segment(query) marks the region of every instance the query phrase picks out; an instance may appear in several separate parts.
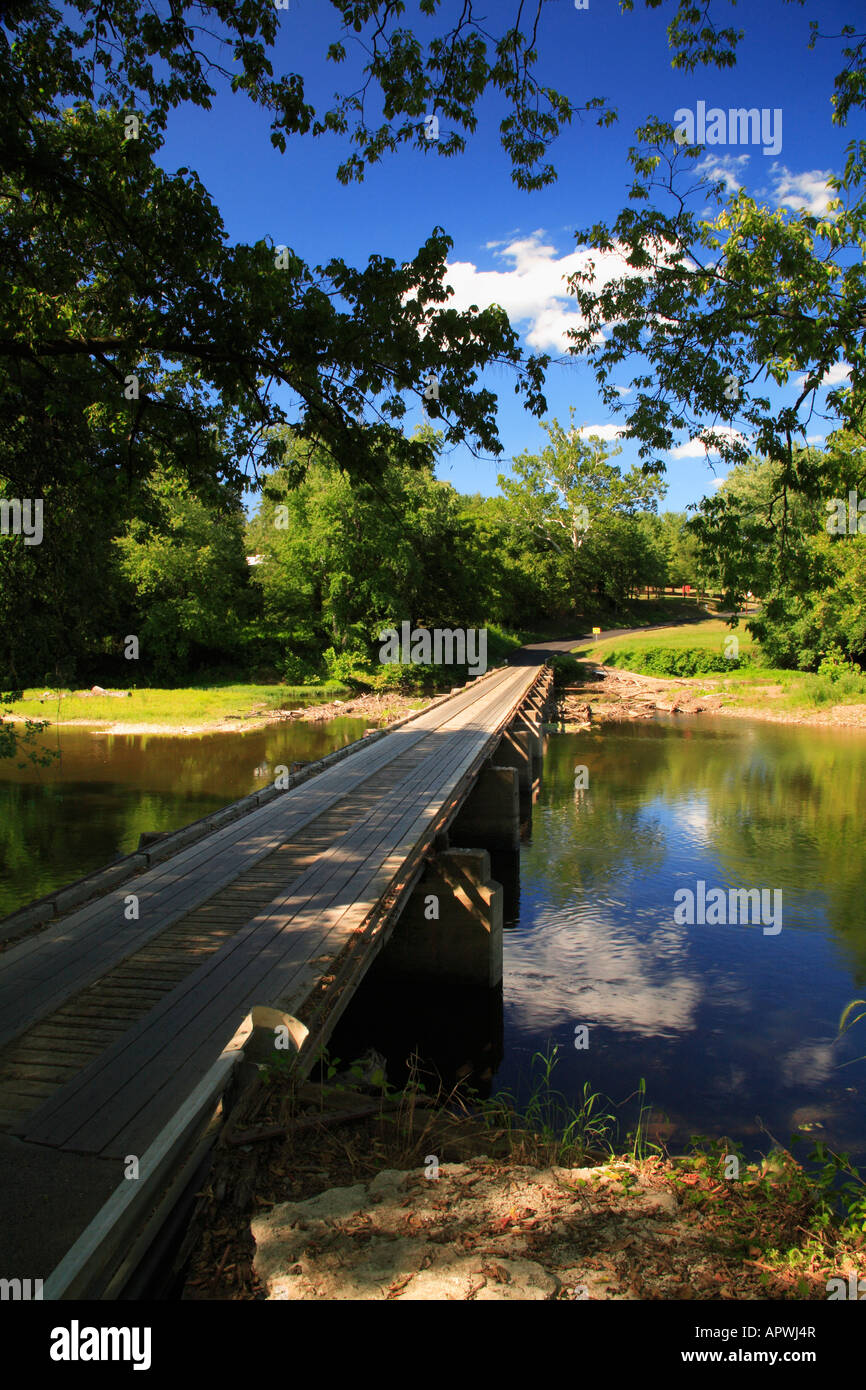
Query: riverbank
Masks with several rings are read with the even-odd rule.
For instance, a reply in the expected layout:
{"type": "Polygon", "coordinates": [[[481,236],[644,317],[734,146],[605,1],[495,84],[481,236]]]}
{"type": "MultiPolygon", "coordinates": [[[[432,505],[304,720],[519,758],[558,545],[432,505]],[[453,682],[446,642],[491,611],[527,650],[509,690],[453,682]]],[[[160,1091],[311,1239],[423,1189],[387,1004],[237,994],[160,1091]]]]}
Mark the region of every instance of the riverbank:
{"type": "Polygon", "coordinates": [[[786,1151],[773,1150],[763,1162],[734,1170],[723,1149],[679,1155],[580,1156],[543,1144],[537,1135],[502,1129],[452,1108],[437,1109],[417,1094],[379,1103],[378,1114],[346,1124],[334,1116],[377,1103],[361,1093],[306,1084],[290,1103],[279,1086],[262,1084],[223,1137],[188,1237],[191,1254],[183,1296],[187,1299],[294,1300],[331,1299],[457,1301],[526,1300],[826,1300],[828,1278],[847,1278],[862,1262],[863,1238],[844,1236],[831,1222],[814,1221],[819,1209],[804,1172],[786,1151]]]}
{"type": "Polygon", "coordinates": [[[208,734],[258,730],[291,721],[316,723],[339,717],[363,718],[378,729],[426,705],[431,697],[406,695],[396,692],[370,693],[354,697],[349,688],[335,684],[312,690],[305,688],[238,686],[205,690],[168,690],[55,692],[49,699],[28,698],[11,706],[10,722],[22,724],[27,720],[45,721],[46,725],[88,729],[95,734],[197,736],[208,734]]]}
{"type": "Polygon", "coordinates": [[[834,704],[826,708],[773,706],[790,698],[790,692],[783,684],[744,685],[729,678],[645,676],[619,667],[598,666],[594,668],[593,678],[576,687],[567,687],[559,692],[559,719],[566,728],[585,728],[594,723],[627,720],[653,719],[658,713],[699,715],[706,714],[735,718],[756,719],[785,724],[866,728],[866,704],[834,704]]]}

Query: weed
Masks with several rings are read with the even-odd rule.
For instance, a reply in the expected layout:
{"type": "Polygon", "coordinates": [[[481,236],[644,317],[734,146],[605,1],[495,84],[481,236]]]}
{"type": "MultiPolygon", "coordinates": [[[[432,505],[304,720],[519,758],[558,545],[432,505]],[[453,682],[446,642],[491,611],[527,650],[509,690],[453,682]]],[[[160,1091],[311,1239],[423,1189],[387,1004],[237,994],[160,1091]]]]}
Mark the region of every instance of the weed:
{"type": "Polygon", "coordinates": [[[615,1116],[603,1110],[601,1093],[592,1091],[589,1081],[584,1083],[580,1106],[574,1106],[564,1094],[552,1085],[552,1076],[558,1060],[559,1044],[551,1046],[547,1052],[534,1052],[530,1067],[531,1094],[521,1110],[512,1092],[505,1090],[488,1099],[476,1102],[481,1119],[489,1128],[504,1130],[513,1157],[518,1156],[528,1162],[542,1162],[573,1167],[592,1153],[612,1152],[611,1140],[616,1124],[615,1116]]]}

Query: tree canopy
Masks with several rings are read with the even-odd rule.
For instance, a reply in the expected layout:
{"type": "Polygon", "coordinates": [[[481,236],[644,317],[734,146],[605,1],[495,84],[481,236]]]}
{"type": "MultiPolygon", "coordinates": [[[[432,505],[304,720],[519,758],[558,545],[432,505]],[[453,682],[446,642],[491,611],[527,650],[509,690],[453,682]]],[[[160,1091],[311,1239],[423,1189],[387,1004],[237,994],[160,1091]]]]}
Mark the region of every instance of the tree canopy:
{"type": "MultiPolygon", "coordinates": [[[[402,145],[445,159],[463,151],[488,92],[502,99],[499,134],[518,186],[532,190],[556,178],[548,152],[564,124],[589,111],[602,126],[616,117],[603,95],[573,101],[537,77],[545,0],[500,7],[493,30],[473,5],[417,0],[411,29],[404,0],[330,0],[335,32],[326,57],[345,78],[345,90],[323,111],[309,101],[303,72],[276,73],[273,59],[282,11],[269,0],[178,0],[142,7],[135,0],[73,1],[63,7],[38,0],[10,0],[0,17],[0,244],[7,273],[0,291],[0,475],[18,492],[70,480],[71,468],[104,476],[146,474],[155,456],[181,469],[190,481],[236,478],[279,462],[273,428],[287,423],[360,474],[373,475],[395,447],[408,463],[430,463],[425,440],[404,438],[405,400],[435,374],[439,393],[433,409],[448,441],[499,454],[495,394],[477,385],[478,371],[494,362],[508,365],[528,409],[542,415],[544,356],[525,356],[501,308],[448,309],[444,272],[450,242],[441,227],[403,264],[375,255],[360,269],[335,258],[310,268],[286,246],[229,244],[219,212],[193,170],[166,171],[156,162],[171,112],[184,103],[207,109],[221,89],[242,95],[271,114],[270,142],[281,151],[297,136],[349,135],[353,150],[336,172],[346,183],[402,145]],[[444,127],[434,143],[426,138],[428,117],[444,127]]],[[[740,31],[715,25],[707,4],[678,0],[668,31],[676,65],[731,64],[740,31]]]]}
{"type": "MultiPolygon", "coordinates": [[[[587,356],[607,407],[626,416],[622,438],[636,440],[647,471],[664,472],[664,458],[683,431],[715,450],[725,462],[744,462],[753,451],[782,462],[792,484],[795,452],[819,414],[817,391],[830,382],[823,418],[850,433],[863,425],[866,311],[866,141],[850,141],[841,175],[828,177],[826,207],[819,212],[769,207],[737,188],[730,192],[703,159],[707,146],[688,143],[688,131],[654,117],[636,132],[638,142],[629,153],[633,176],[628,205],[611,226],[601,223],[577,231],[577,241],[603,256],[616,252],[626,264],[624,272],[598,286],[594,259],[569,281],[584,321],[570,332],[573,352],[587,356]],[[623,365],[633,371],[634,400],[623,400],[623,383],[613,379],[623,365]],[[794,387],[789,402],[770,404],[769,387],[794,387]]],[[[866,36],[843,26],[845,68],[836,77],[831,120],[843,127],[853,109],[866,104],[866,36]]],[[[824,37],[812,21],[810,47],[824,37]]]]}

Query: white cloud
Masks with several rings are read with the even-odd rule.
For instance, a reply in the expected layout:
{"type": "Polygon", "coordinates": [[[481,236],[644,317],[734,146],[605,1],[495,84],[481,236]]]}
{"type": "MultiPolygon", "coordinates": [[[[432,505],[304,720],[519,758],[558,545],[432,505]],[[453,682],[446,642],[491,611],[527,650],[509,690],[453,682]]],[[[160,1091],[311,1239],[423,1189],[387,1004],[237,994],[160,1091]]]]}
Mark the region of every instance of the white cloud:
{"type": "Polygon", "coordinates": [[[815,1039],[806,1041],[795,1047],[786,1055],[780,1057],[778,1063],[780,1073],[789,1086],[820,1085],[827,1082],[838,1065],[835,1052],[836,1040],[815,1039]]]}
{"type": "Polygon", "coordinates": [[[647,935],[642,925],[624,919],[622,909],[604,900],[591,903],[572,902],[557,910],[549,909],[538,918],[539,931],[524,940],[510,940],[507,979],[509,1007],[521,1027],[545,1036],[573,1030],[575,1019],[589,1019],[599,1026],[618,1028],[652,1039],[694,1032],[705,985],[689,962],[689,940],[686,932],[660,914],[647,935]]]}
{"type": "Polygon", "coordinates": [[[826,181],[832,174],[832,170],[812,170],[793,175],[784,165],[774,163],[771,171],[773,180],[772,193],[778,204],[796,210],[804,209],[816,216],[825,215],[830,201],[838,196],[835,192],[827,187],[826,181]]]}
{"type": "MultiPolygon", "coordinates": [[[[718,455],[719,449],[706,445],[701,439],[696,437],[671,449],[671,456],[675,458],[702,458],[712,455],[718,455]]],[[[713,434],[721,440],[727,440],[748,445],[749,441],[742,433],[731,427],[717,427],[713,429],[713,434]]]]}
{"type": "Polygon", "coordinates": [[[708,156],[702,159],[695,167],[695,172],[705,176],[715,182],[722,181],[728,193],[736,193],[742,185],[742,180],[739,175],[738,171],[745,168],[751,158],[747,153],[739,156],[728,155],[724,156],[708,156]]]}
{"type": "MultiPolygon", "coordinates": [[[[850,364],[843,361],[833,364],[821,378],[819,389],[824,389],[850,381],[850,364]]],[[[796,378],[795,384],[798,390],[803,391],[808,377],[804,374],[796,378]]]]}
{"type": "Polygon", "coordinates": [[[567,351],[570,345],[566,330],[580,327],[584,322],[567,287],[567,278],[586,269],[589,262],[595,263],[594,282],[595,289],[624,274],[638,274],[618,251],[600,252],[584,250],[558,255],[554,246],[543,240],[544,231],[537,230],[528,236],[515,238],[506,244],[488,242],[486,246],[498,259],[511,263],[511,269],[482,270],[472,261],[459,261],[448,264],[446,281],[455,291],[448,305],[462,311],[474,303],[483,308],[493,303],[500,304],[515,327],[523,332],[528,345],[537,350],[567,351]]]}
{"type": "Polygon", "coordinates": [[[610,441],[619,438],[623,432],[621,428],[611,424],[603,424],[601,425],[585,425],[574,431],[578,435],[584,438],[591,436],[595,436],[603,440],[610,441]]]}
{"type": "Polygon", "coordinates": [[[825,436],[821,434],[812,435],[806,436],[806,445],[817,445],[823,443],[825,439],[825,436]]]}

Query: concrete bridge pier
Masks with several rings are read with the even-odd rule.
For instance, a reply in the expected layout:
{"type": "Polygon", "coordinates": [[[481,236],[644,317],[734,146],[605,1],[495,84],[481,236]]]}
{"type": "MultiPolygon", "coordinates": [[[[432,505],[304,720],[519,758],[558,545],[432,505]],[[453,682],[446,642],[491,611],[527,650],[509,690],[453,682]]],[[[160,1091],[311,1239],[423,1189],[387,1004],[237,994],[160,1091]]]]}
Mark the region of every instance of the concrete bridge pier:
{"type": "Polygon", "coordinates": [[[503,920],[506,927],[516,921],[519,908],[519,852],[521,840],[521,799],[517,769],[510,767],[501,767],[490,761],[482,770],[471,793],[448,828],[447,837],[449,847],[483,849],[490,853],[493,878],[503,887],[503,920]]]}
{"type": "Polygon", "coordinates": [[[520,843],[520,794],[518,770],[514,767],[497,765],[490,761],[481,771],[473,789],[448,829],[449,844],[455,847],[480,848],[493,853],[518,851],[520,843]]]}
{"type": "Polygon", "coordinates": [[[503,969],[503,888],[490,877],[490,855],[483,849],[454,848],[442,851],[430,863],[409,898],[379,959],[379,970],[390,978],[436,977],[492,988],[501,984],[503,969]]]}

